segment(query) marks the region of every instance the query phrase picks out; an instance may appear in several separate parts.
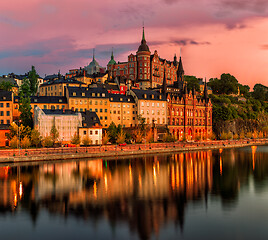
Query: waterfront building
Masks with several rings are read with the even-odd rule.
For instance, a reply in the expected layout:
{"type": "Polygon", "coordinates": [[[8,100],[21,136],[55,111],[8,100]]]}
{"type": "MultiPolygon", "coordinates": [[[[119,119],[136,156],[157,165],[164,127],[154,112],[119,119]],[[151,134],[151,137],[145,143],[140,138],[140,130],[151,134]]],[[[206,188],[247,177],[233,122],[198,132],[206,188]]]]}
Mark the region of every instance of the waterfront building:
{"type": "Polygon", "coordinates": [[[126,127],[132,127],[138,124],[137,117],[137,108],[133,96],[129,95],[128,96],[120,94],[109,94],[110,106],[110,122],[114,122],[116,126],[117,125],[121,124],[120,125],[125,128],[126,127]]]}
{"type": "Polygon", "coordinates": [[[167,77],[167,84],[173,84],[177,79],[177,71],[179,63],[175,54],[173,61],[169,61],[160,57],[156,49],[152,55],[145,39],[144,27],[143,31],[141,43],[135,55],[131,53],[128,57],[128,62],[120,62],[116,63],[112,52],[111,59],[106,67],[108,71],[110,76],[114,78],[117,77],[123,77],[132,81],[133,85],[143,89],[150,88],[155,88],[161,86],[163,82],[164,71],[166,71],[167,77]]]}
{"type": "Polygon", "coordinates": [[[39,131],[41,136],[43,137],[47,137],[51,135],[51,129],[54,125],[57,128],[59,135],[58,141],[65,143],[70,143],[72,139],[75,134],[79,134],[78,132],[78,128],[83,126],[82,125],[82,116],[80,112],[76,112],[71,110],[59,109],[60,110],[55,109],[51,110],[52,109],[41,109],[37,106],[34,110],[34,127],[39,131]]]}
{"type": "Polygon", "coordinates": [[[13,106],[13,100],[12,102],[13,96],[13,92],[9,91],[0,90],[0,124],[10,124],[13,120],[13,112],[12,108],[13,106]]]}
{"type": "Polygon", "coordinates": [[[40,90],[39,95],[42,96],[65,96],[65,87],[68,86],[72,86],[77,87],[82,86],[84,87],[88,85],[83,82],[70,78],[64,79],[66,78],[60,78],[58,79],[44,82],[40,87],[40,90]]]}
{"type": "MultiPolygon", "coordinates": [[[[68,109],[67,97],[53,96],[34,96],[32,97],[31,98],[31,104],[32,112],[34,115],[34,110],[37,106],[38,107],[41,109],[51,109],[51,110],[55,109],[59,110],[60,109],[68,109]]],[[[18,119],[20,115],[19,108],[19,98],[18,96],[14,96],[13,101],[13,105],[12,110],[13,108],[13,117],[14,119],[18,119]]]]}
{"type": "Polygon", "coordinates": [[[158,91],[156,90],[130,89],[127,94],[133,96],[134,99],[137,107],[137,116],[141,116],[141,117],[145,118],[145,123],[148,124],[153,124],[160,125],[167,124],[167,105],[166,96],[158,91]]]}
{"type": "Polygon", "coordinates": [[[66,95],[69,107],[69,109],[76,111],[82,112],[87,110],[91,112],[96,112],[100,120],[101,124],[104,128],[108,127],[110,124],[110,105],[108,92],[105,88],[92,84],[94,85],[90,85],[87,87],[67,87],[66,90],[66,95]]]}
{"type": "Polygon", "coordinates": [[[9,130],[10,124],[0,124],[0,147],[10,146],[9,145],[9,141],[7,137],[7,134],[11,131],[9,130]]]}
{"type": "Polygon", "coordinates": [[[102,127],[99,118],[95,112],[85,111],[86,112],[81,112],[82,116],[82,125],[83,126],[79,127],[79,136],[81,140],[82,144],[84,139],[87,137],[90,141],[90,145],[98,145],[102,144],[102,127]]]}

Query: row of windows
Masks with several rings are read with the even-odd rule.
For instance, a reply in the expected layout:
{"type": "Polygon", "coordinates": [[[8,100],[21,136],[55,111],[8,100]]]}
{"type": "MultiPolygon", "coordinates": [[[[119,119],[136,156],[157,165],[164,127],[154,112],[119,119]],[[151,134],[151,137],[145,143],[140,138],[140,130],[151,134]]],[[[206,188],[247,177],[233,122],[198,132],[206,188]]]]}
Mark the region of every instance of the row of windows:
{"type": "MultiPolygon", "coordinates": [[[[113,104],[113,106],[115,109],[117,105],[118,108],[121,108],[121,106],[122,105],[118,104],[119,105],[113,104]]],[[[129,104],[125,105],[126,104],[123,104],[123,108],[125,108],[127,106],[127,108],[130,108],[130,105],[129,104]]],[[[136,106],[132,105],[133,108],[136,108],[134,107],[136,106]]],[[[110,107],[112,107],[112,104],[110,104],[110,107]]]]}
{"type": "MultiPolygon", "coordinates": [[[[160,115],[160,110],[157,110],[157,112],[154,111],[156,110],[151,110],[152,115],[155,115],[153,114],[157,113],[157,115],[160,115]]],[[[150,110],[148,110],[146,112],[148,116],[150,114],[150,110]]],[[[144,110],[141,110],[141,114],[144,114],[144,110]]],[[[165,113],[162,109],[162,115],[165,115],[165,113]]]]}
{"type": "MultiPolygon", "coordinates": [[[[99,135],[99,131],[97,130],[94,131],[95,135],[99,135]]],[[[89,135],[93,135],[93,130],[90,130],[89,133],[89,135]]],[[[87,133],[86,129],[84,132],[84,135],[88,134],[87,133]]]]}
{"type": "MultiPolygon", "coordinates": [[[[5,124],[5,121],[4,120],[0,120],[1,125],[2,124],[5,124]]],[[[6,120],[6,124],[10,124],[10,120],[6,120]]]]}
{"type": "MultiPolygon", "coordinates": [[[[0,107],[3,108],[4,107],[4,103],[0,103],[0,107]]],[[[6,107],[9,108],[10,107],[10,103],[6,103],[6,107]]]]}
{"type": "Polygon", "coordinates": [[[10,116],[10,111],[6,111],[6,115],[4,111],[0,111],[0,116],[10,116]]]}
{"type": "MultiPolygon", "coordinates": [[[[93,105],[91,104],[95,103],[95,105],[103,105],[103,101],[102,100],[100,101],[95,101],[95,102],[91,100],[88,101],[89,105],[93,105]]],[[[87,104],[87,100],[80,100],[79,103],[80,105],[87,104]]],[[[71,103],[74,104],[75,102],[75,105],[78,105],[78,100],[71,100],[71,103]]],[[[107,101],[104,101],[104,105],[107,105],[107,101]]]]}
{"type": "MultiPolygon", "coordinates": [[[[154,102],[152,102],[151,105],[153,108],[155,106],[160,107],[160,103],[156,103],[156,106],[154,102]]],[[[150,107],[150,102],[147,102],[146,105],[147,107],[150,107]]],[[[143,102],[141,102],[141,105],[142,107],[145,106],[145,103],[143,102]]],[[[165,107],[165,103],[162,103],[162,107],[164,108],[165,107]]]]}

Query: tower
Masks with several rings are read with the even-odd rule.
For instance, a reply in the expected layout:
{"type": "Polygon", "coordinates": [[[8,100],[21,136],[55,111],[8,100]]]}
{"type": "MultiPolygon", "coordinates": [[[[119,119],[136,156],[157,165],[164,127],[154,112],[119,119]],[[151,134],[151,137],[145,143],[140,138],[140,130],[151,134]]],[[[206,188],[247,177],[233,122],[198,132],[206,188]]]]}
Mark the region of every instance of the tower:
{"type": "Polygon", "coordinates": [[[143,26],[142,40],[137,52],[136,51],[137,57],[137,80],[149,80],[150,78],[150,51],[145,39],[144,27],[143,26]]]}

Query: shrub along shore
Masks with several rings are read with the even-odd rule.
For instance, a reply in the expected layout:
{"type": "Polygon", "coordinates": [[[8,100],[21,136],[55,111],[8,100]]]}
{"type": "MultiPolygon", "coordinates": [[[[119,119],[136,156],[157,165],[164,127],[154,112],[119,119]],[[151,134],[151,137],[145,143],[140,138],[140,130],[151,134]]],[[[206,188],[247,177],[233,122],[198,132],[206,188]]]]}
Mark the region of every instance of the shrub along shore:
{"type": "Polygon", "coordinates": [[[49,161],[59,161],[76,159],[97,158],[115,158],[120,156],[139,155],[177,152],[186,151],[213,150],[213,149],[228,148],[268,144],[268,139],[251,139],[247,140],[235,140],[198,142],[187,142],[165,143],[132,144],[125,145],[125,146],[114,145],[94,146],[89,147],[57,148],[18,149],[0,150],[0,163],[32,162],[49,161]]]}

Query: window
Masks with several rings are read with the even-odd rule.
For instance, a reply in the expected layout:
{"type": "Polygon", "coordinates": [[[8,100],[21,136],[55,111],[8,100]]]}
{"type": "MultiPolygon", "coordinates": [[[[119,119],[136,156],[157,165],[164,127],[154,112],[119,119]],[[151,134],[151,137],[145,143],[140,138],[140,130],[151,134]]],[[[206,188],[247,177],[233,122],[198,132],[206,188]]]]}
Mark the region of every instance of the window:
{"type": "Polygon", "coordinates": [[[91,131],[90,129],[90,135],[94,134],[93,133],[92,129],[91,131]]]}
{"type": "Polygon", "coordinates": [[[86,129],[84,132],[84,135],[86,135],[86,129]]]}
{"type": "Polygon", "coordinates": [[[4,111],[0,111],[0,116],[4,116],[4,111]]]}
{"type": "Polygon", "coordinates": [[[76,96],[76,92],[73,92],[73,96],[76,96]]]}
{"type": "Polygon", "coordinates": [[[151,106],[150,105],[149,101],[148,103],[147,101],[147,107],[151,106]]]}
{"type": "Polygon", "coordinates": [[[6,112],[7,116],[10,116],[10,111],[8,111],[6,112]]]}
{"type": "Polygon", "coordinates": [[[98,135],[98,131],[96,129],[95,134],[96,135],[98,135]]]}
{"type": "Polygon", "coordinates": [[[103,112],[103,109],[101,107],[100,112],[103,112]]]}
{"type": "Polygon", "coordinates": [[[141,102],[141,106],[144,106],[144,102],[141,102]]]}
{"type": "Polygon", "coordinates": [[[7,124],[10,124],[10,120],[7,120],[7,124]]]}
{"type": "Polygon", "coordinates": [[[98,109],[95,109],[95,112],[98,112],[98,109]]]}
{"type": "Polygon", "coordinates": [[[3,103],[0,103],[0,107],[3,107],[3,103]]]}
{"type": "Polygon", "coordinates": [[[107,109],[105,109],[105,113],[107,113],[107,109]]]}
{"type": "Polygon", "coordinates": [[[6,107],[10,107],[10,104],[8,103],[6,103],[6,107]]]}
{"type": "MultiPolygon", "coordinates": [[[[154,105],[154,101],[152,104],[152,107],[154,107],[155,103],[154,105]]],[[[152,94],[152,96],[153,96],[153,95],[152,94]]]]}

